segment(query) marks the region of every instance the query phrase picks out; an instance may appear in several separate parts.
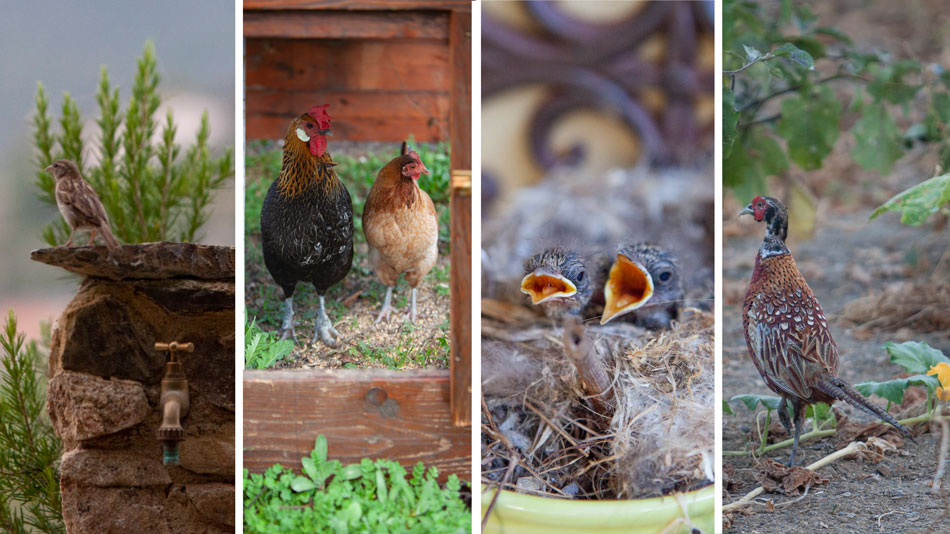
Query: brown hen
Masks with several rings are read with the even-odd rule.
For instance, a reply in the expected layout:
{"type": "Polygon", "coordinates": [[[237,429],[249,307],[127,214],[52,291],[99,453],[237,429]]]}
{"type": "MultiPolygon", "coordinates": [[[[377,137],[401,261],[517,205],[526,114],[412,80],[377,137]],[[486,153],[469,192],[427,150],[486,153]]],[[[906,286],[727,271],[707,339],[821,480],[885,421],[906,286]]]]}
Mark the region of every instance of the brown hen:
{"type": "Polygon", "coordinates": [[[411,289],[410,321],[416,321],[416,290],[418,285],[435,264],[438,257],[438,226],[436,210],[430,196],[418,186],[417,181],[422,174],[430,173],[415,151],[409,150],[404,142],[401,155],[392,160],[380,170],[365,203],[362,221],[363,229],[369,248],[369,260],[379,279],[388,289],[376,322],[387,319],[394,310],[391,303],[392,290],[399,276],[403,273],[411,289]]]}

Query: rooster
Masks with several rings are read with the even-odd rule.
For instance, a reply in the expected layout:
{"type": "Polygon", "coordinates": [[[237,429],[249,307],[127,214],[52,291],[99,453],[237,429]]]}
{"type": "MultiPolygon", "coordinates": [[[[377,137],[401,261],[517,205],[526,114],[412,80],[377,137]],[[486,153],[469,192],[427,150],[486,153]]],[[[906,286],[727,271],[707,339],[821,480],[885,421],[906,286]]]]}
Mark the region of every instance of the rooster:
{"type": "Polygon", "coordinates": [[[392,290],[400,274],[405,273],[406,280],[411,288],[410,321],[415,322],[417,315],[416,302],[417,286],[436,263],[438,256],[438,225],[435,207],[429,195],[419,187],[417,182],[421,175],[430,173],[415,151],[411,150],[403,143],[401,153],[380,170],[366,200],[362,220],[363,229],[369,248],[369,261],[379,279],[387,288],[385,300],[375,322],[388,319],[394,309],[391,303],[392,290]]]}
{"type": "Polygon", "coordinates": [[[338,333],[327,316],[325,309],[325,294],[328,288],[342,280],[351,268],[353,255],[353,217],[351,196],[332,168],[336,165],[327,151],[327,137],[331,135],[331,118],[326,111],[327,105],[312,107],[291,122],[286,135],[280,174],[269,188],[261,210],[261,229],[264,261],[268,270],[283,291],[284,303],[281,337],[296,340],[292,298],[298,282],[311,282],[315,287],[320,301],[312,343],[319,339],[328,346],[335,346],[338,333]]]}
{"type": "Polygon", "coordinates": [[[910,432],[882,408],[870,402],[849,384],[838,377],[839,353],[821,306],[799,270],[786,244],[788,217],[786,207],[774,197],[757,196],[739,215],[752,215],[755,221],[766,223],[766,234],[758,253],[743,308],[743,325],[749,353],[755,366],[769,388],[782,397],[778,413],[782,424],[793,437],[793,444],[788,466],[794,466],[806,405],[819,402],[830,403],[841,400],[892,425],[913,441],[910,432]],[[787,406],[791,408],[793,419],[789,418],[787,406]]]}

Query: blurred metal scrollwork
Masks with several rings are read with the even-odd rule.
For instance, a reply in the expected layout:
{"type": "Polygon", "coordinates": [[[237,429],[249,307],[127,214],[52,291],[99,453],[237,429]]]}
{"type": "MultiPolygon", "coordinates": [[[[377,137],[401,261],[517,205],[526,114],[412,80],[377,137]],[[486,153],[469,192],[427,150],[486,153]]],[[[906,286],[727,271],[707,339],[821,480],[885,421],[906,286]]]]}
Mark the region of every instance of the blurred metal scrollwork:
{"type": "Polygon", "coordinates": [[[563,12],[556,2],[532,1],[522,3],[530,16],[544,31],[539,35],[526,33],[494,19],[484,10],[482,17],[482,98],[525,84],[543,83],[555,89],[531,119],[530,142],[534,158],[545,170],[557,164],[573,165],[582,157],[582,147],[576,145],[565,155],[558,156],[549,149],[547,140],[553,126],[564,114],[580,108],[606,109],[618,115],[641,139],[650,161],[659,164],[671,164],[695,159],[697,151],[711,151],[711,125],[697,125],[695,109],[697,95],[713,95],[713,68],[701,69],[697,63],[698,41],[703,34],[712,35],[712,2],[650,2],[627,20],[606,24],[595,24],[574,18],[563,12]],[[643,59],[636,48],[657,34],[664,35],[666,44],[662,63],[652,63],[643,59]],[[662,112],[651,114],[637,100],[637,94],[645,89],[660,90],[665,101],[662,112]]]}

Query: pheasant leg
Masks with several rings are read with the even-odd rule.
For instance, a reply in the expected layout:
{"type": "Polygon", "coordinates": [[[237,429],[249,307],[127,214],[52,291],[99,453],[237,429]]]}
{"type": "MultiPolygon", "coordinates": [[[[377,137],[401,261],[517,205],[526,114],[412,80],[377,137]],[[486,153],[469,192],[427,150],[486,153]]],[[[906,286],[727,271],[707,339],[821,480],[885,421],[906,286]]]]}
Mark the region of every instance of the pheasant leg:
{"type": "Polygon", "coordinates": [[[336,337],[340,335],[333,326],[325,311],[325,298],[321,295],[319,298],[319,311],[316,319],[314,336],[311,343],[316,343],[318,337],[325,344],[330,347],[335,347],[337,343],[336,337]]]}
{"type": "Polygon", "coordinates": [[[296,339],[293,321],[294,312],[293,311],[292,297],[289,297],[284,300],[284,311],[281,328],[278,332],[281,340],[290,339],[296,343],[296,339]]]}
{"type": "Polygon", "coordinates": [[[387,287],[387,292],[385,297],[384,302],[375,322],[378,323],[385,319],[388,322],[390,316],[395,310],[391,303],[392,295],[392,287],[387,287]]]}
{"type": "Polygon", "coordinates": [[[802,429],[804,421],[804,408],[803,403],[792,401],[793,408],[794,428],[794,433],[792,450],[788,465],[790,467],[795,466],[795,458],[799,443],[799,439],[802,429]]]}

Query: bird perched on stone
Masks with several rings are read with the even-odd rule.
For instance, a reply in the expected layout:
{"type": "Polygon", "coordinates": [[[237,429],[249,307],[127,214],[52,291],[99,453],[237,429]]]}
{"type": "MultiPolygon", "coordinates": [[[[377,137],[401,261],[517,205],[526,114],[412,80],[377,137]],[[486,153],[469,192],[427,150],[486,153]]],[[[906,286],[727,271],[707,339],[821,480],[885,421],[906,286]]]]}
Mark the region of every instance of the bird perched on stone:
{"type": "Polygon", "coordinates": [[[552,247],[532,256],[525,261],[524,276],[521,282],[521,292],[530,296],[532,304],[540,307],[548,317],[559,318],[569,314],[579,314],[588,304],[592,296],[594,285],[591,280],[584,258],[578,253],[559,247],[552,247]]]}
{"type": "Polygon", "coordinates": [[[884,420],[912,440],[910,432],[880,407],[870,402],[850,385],[838,377],[839,353],[820,304],[800,272],[786,244],[788,217],[786,207],[777,199],[766,196],[757,196],[739,214],[752,215],[756,221],[766,223],[766,234],[758,253],[743,308],[743,327],[749,353],[756,368],[770,389],[783,397],[778,411],[781,422],[793,437],[793,444],[789,465],[794,464],[807,405],[819,402],[833,403],[837,399],[884,420]],[[793,411],[789,419],[787,407],[793,411]]]}
{"type": "Polygon", "coordinates": [[[671,321],[677,317],[679,307],[685,297],[680,273],[676,260],[672,254],[655,244],[625,242],[618,247],[616,257],[609,269],[604,286],[604,308],[601,320],[601,325],[628,314],[634,313],[636,323],[651,329],[668,328],[671,321]]]}
{"type": "Polygon", "coordinates": [[[77,230],[87,230],[91,232],[88,245],[92,245],[97,231],[103,238],[107,247],[112,252],[121,246],[112,233],[109,220],[104,208],[96,193],[92,188],[82,177],[78,166],[70,160],[57,160],[45,169],[53,176],[55,183],[55,198],[60,212],[71,228],[71,234],[65,246],[71,246],[74,235],[77,230]]]}

